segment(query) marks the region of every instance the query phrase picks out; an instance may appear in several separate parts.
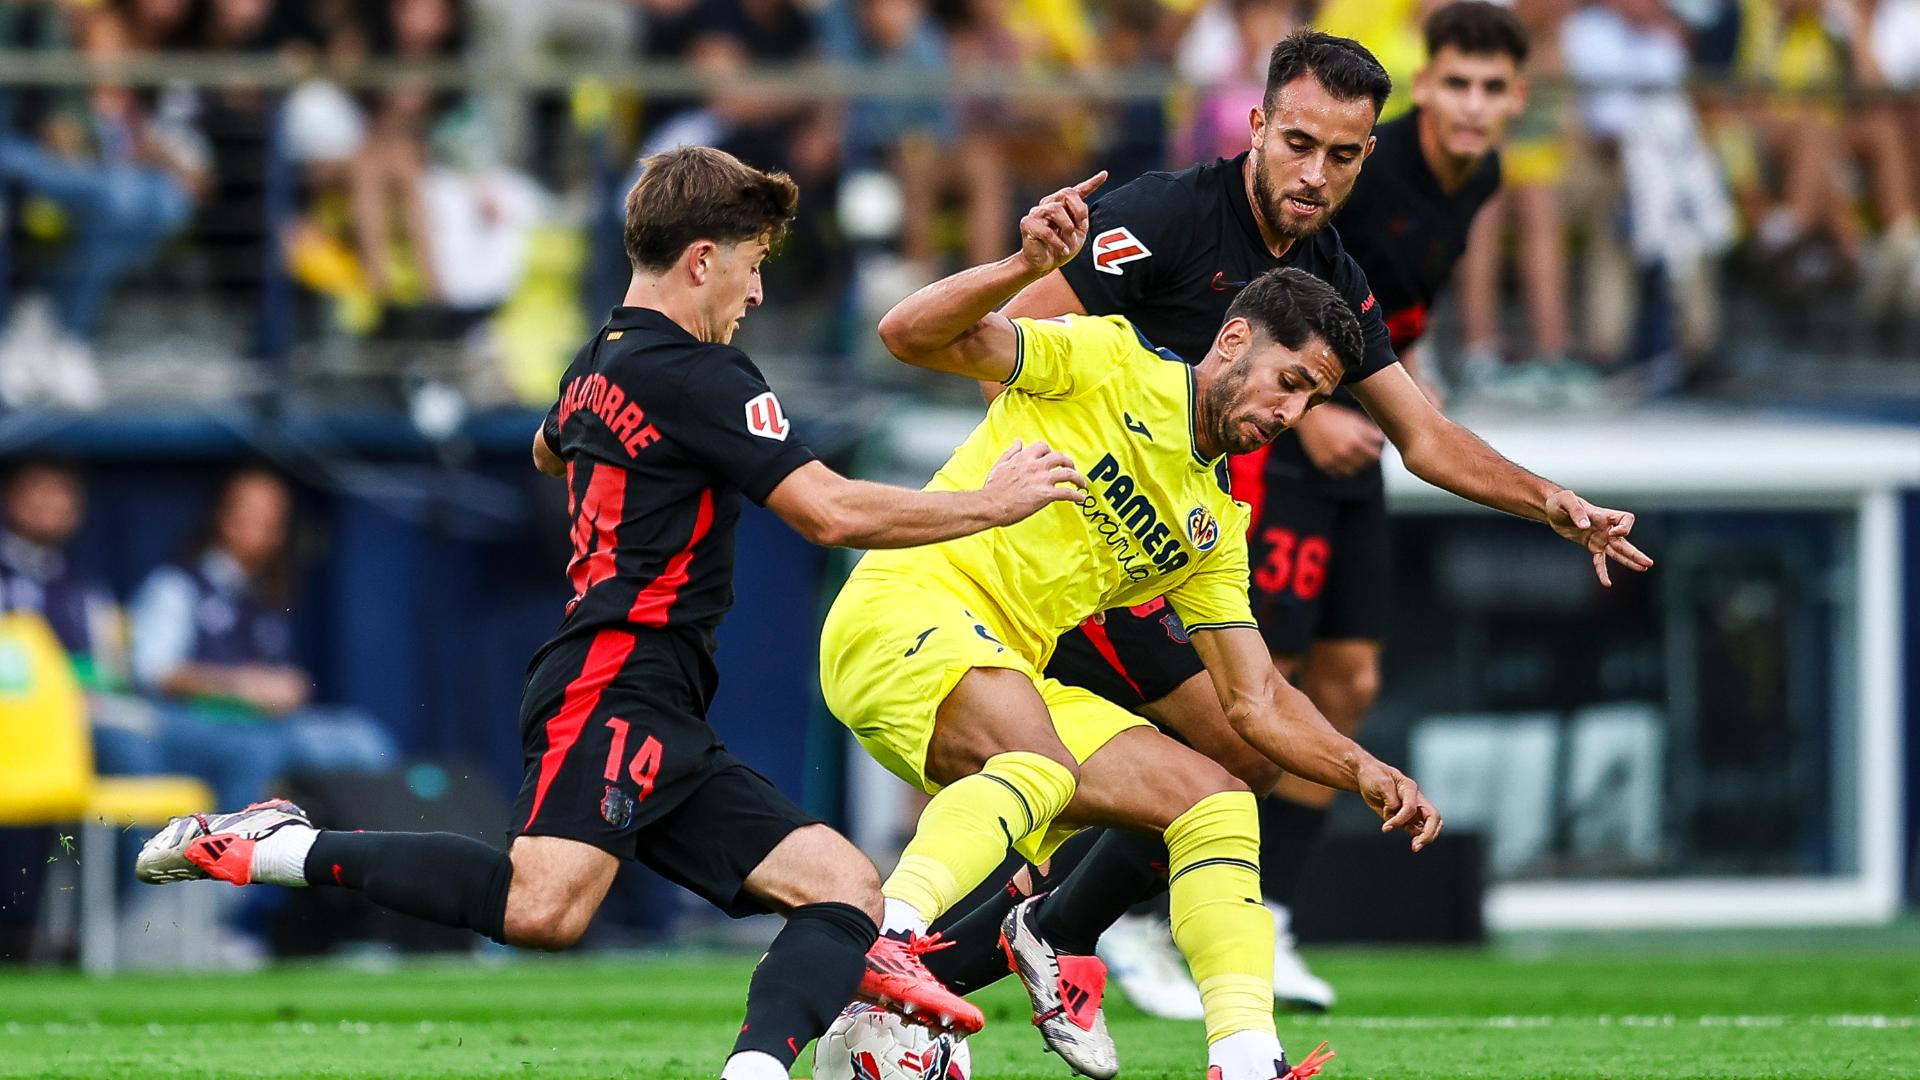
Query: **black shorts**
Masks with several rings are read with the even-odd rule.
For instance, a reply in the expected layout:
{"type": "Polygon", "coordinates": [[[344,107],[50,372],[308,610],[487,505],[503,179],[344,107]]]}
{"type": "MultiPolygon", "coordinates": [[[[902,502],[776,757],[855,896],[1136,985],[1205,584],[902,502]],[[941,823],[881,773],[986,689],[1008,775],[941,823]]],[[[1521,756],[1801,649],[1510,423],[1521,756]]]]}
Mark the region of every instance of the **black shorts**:
{"type": "Polygon", "coordinates": [[[696,634],[673,631],[608,631],[558,642],[537,657],[524,694],[521,715],[526,771],[513,816],[516,835],[554,836],[590,844],[619,858],[636,860],[737,918],[767,910],[742,891],[745,878],[792,831],[819,821],[725,749],[704,718],[717,678],[710,655],[696,634]]]}
{"type": "Polygon", "coordinates": [[[1388,529],[1383,487],[1376,485],[1356,496],[1331,496],[1313,482],[1299,482],[1268,475],[1258,518],[1250,534],[1251,596],[1253,612],[1271,651],[1276,655],[1303,654],[1317,640],[1377,640],[1382,636],[1389,589],[1388,529]]]}
{"type": "Polygon", "coordinates": [[[1132,709],[1161,699],[1204,668],[1173,608],[1162,598],[1137,607],[1106,612],[1103,623],[1084,623],[1061,637],[1045,674],[1069,685],[1089,690],[1108,700],[1132,709]]]}

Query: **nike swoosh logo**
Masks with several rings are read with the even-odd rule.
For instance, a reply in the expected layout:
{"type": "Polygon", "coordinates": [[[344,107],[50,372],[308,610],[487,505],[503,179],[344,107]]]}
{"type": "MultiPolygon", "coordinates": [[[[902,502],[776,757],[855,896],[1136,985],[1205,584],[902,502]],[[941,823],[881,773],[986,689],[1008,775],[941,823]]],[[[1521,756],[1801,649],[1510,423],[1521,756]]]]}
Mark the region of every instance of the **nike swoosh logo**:
{"type": "Polygon", "coordinates": [[[931,627],[924,631],[918,636],[914,645],[904,654],[903,658],[911,657],[919,651],[928,637],[939,628],[937,626],[931,627]]]}
{"type": "Polygon", "coordinates": [[[1123,412],[1123,422],[1128,429],[1153,442],[1153,438],[1145,424],[1135,420],[1129,413],[1123,412]]]}

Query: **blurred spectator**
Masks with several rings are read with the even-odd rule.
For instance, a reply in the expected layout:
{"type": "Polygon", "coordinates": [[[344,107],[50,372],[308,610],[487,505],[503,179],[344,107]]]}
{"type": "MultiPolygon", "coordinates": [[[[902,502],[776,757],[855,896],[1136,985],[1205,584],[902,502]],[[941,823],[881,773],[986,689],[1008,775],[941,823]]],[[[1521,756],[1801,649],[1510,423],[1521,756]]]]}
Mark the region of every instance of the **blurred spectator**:
{"type": "Polygon", "coordinates": [[[104,774],[142,775],[166,771],[154,710],[129,695],[124,633],[119,608],[107,586],[76,563],[68,547],[84,521],[87,493],[76,468],[50,459],[20,463],[7,478],[3,500],[4,526],[0,531],[0,610],[34,612],[43,616],[73,663],[87,697],[97,768],[104,774]]]}
{"type": "Polygon", "coordinates": [[[29,611],[42,614],[88,685],[99,685],[105,674],[99,669],[117,667],[110,657],[120,651],[112,645],[115,604],[107,587],[71,563],[65,549],[85,521],[85,490],[74,467],[46,459],[17,464],[7,478],[3,504],[4,526],[0,528],[0,607],[7,611],[29,611]]]}
{"type": "Polygon", "coordinates": [[[313,679],[295,660],[289,611],[294,570],[290,542],[292,495],[284,481],[268,471],[247,468],[231,476],[186,560],[156,569],[140,587],[131,607],[132,667],[137,683],[163,705],[167,770],[202,776],[214,786],[221,805],[243,805],[264,795],[271,780],[288,770],[377,770],[397,763],[397,750],[389,734],[373,718],[353,709],[312,705],[313,679]]]}
{"type": "MultiPolygon", "coordinates": [[[[1746,5],[1739,54],[1740,74],[1776,85],[1783,93],[1750,113],[1781,181],[1759,207],[1756,236],[1766,276],[1794,296],[1857,274],[1863,284],[1862,299],[1869,315],[1888,315],[1906,297],[1906,285],[1920,274],[1920,219],[1916,219],[1909,149],[1900,131],[1900,110],[1889,101],[1841,96],[1847,87],[1873,92],[1888,85],[1877,55],[1872,15],[1862,0],[1781,0],[1746,5]],[[1858,162],[1868,215],[1883,231],[1878,246],[1870,251],[1845,167],[1858,162]]],[[[1899,61],[1900,42],[1888,46],[1899,61]]],[[[1896,34],[1902,16],[1892,15],[1896,34]]]]}
{"type": "Polygon", "coordinates": [[[1324,0],[1311,19],[1316,29],[1357,40],[1366,45],[1387,71],[1393,81],[1393,92],[1382,112],[1382,120],[1388,120],[1398,116],[1411,106],[1411,76],[1424,60],[1425,48],[1421,28],[1426,11],[1437,5],[1433,0],[1324,0]]]}
{"type": "MultiPolygon", "coordinates": [[[[952,109],[946,102],[907,99],[884,93],[853,96],[844,109],[842,159],[846,173],[888,174],[898,187],[901,253],[927,280],[935,276],[937,205],[946,179],[966,174],[966,162],[954,153],[959,129],[952,109]]],[[[835,0],[822,15],[822,48],[826,58],[843,63],[868,65],[883,75],[899,80],[945,79],[951,74],[947,44],[921,0],[835,0]]],[[[967,208],[970,223],[990,209],[975,202],[967,208]]]]}
{"type": "Polygon", "coordinates": [[[1179,74],[1198,89],[1191,123],[1181,140],[1183,160],[1209,161],[1221,157],[1232,157],[1245,150],[1249,135],[1250,109],[1262,106],[1269,55],[1275,43],[1293,31],[1298,23],[1295,0],[1231,0],[1207,7],[1188,30],[1177,57],[1179,74]]]}
{"type": "MultiPolygon", "coordinates": [[[[236,329],[254,336],[249,352],[264,346],[265,327],[260,321],[263,282],[268,260],[271,125],[281,94],[255,85],[229,83],[218,87],[200,88],[181,93],[191,121],[212,147],[212,185],[194,226],[195,243],[204,256],[212,284],[244,322],[236,329]]],[[[307,16],[328,9],[328,4],[269,0],[201,0],[186,28],[171,39],[169,46],[200,52],[255,57],[286,56],[306,49],[315,31],[307,16]]]]}
{"type": "MultiPolygon", "coordinates": [[[[148,263],[188,222],[209,175],[205,141],[178,115],[154,115],[142,97],[122,87],[103,85],[94,88],[77,110],[57,110],[45,119],[37,139],[0,130],[0,177],[15,182],[28,198],[40,200],[57,222],[42,217],[42,230],[57,238],[58,252],[43,278],[50,305],[30,304],[16,311],[0,348],[0,395],[10,405],[43,400],[85,409],[100,405],[104,394],[91,349],[101,318],[116,284],[148,263]]],[[[98,59],[127,52],[132,42],[122,19],[104,11],[84,23],[84,50],[98,59]]]]}
{"type": "Polygon", "coordinates": [[[1576,404],[1591,392],[1592,376],[1570,358],[1567,225],[1562,191],[1568,180],[1567,97],[1553,85],[1566,74],[1560,48],[1560,28],[1571,6],[1570,0],[1518,0],[1516,13],[1527,27],[1532,45],[1526,79],[1532,86],[1524,112],[1514,123],[1502,153],[1502,187],[1476,220],[1459,272],[1463,349],[1456,373],[1463,390],[1526,405],[1576,404]],[[1500,284],[1503,255],[1510,236],[1529,340],[1519,352],[1521,363],[1510,366],[1500,318],[1500,284]]]}
{"type": "Polygon", "coordinates": [[[1689,60],[1681,31],[1659,0],[1609,0],[1584,7],[1566,19],[1560,39],[1568,76],[1585,88],[1580,107],[1588,161],[1576,174],[1583,181],[1578,204],[1587,224],[1586,333],[1588,354],[1605,364],[1627,359],[1651,361],[1649,392],[1662,392],[1678,380],[1701,374],[1718,338],[1717,264],[1732,239],[1733,221],[1717,164],[1707,150],[1685,89],[1689,60]]]}

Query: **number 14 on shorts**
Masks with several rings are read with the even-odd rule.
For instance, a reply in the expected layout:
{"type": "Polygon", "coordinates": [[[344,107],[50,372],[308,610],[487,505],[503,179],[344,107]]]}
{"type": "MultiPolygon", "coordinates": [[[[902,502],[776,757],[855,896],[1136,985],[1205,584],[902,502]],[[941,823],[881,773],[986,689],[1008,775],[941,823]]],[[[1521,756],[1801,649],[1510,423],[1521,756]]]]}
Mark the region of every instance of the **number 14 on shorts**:
{"type": "Polygon", "coordinates": [[[662,764],[663,746],[655,736],[648,734],[630,761],[626,763],[626,750],[630,725],[627,721],[614,716],[605,722],[612,732],[611,744],[604,774],[607,782],[618,782],[624,761],[626,771],[638,788],[634,799],[635,803],[642,802],[652,793],[662,764]]]}

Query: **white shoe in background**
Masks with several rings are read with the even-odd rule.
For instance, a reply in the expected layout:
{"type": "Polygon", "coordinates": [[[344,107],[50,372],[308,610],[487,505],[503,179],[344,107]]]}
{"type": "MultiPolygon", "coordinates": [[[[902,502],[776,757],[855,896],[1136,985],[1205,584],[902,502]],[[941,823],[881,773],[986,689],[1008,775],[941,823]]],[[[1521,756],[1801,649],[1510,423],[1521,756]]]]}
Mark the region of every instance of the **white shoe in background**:
{"type": "Polygon", "coordinates": [[[92,349],[88,344],[75,338],[61,335],[50,344],[42,360],[44,365],[39,378],[49,397],[54,403],[79,411],[94,411],[105,403],[105,391],[92,349]]]}
{"type": "Polygon", "coordinates": [[[1315,1011],[1327,1011],[1334,1005],[1337,995],[1329,983],[1311,973],[1296,950],[1296,942],[1290,931],[1290,910],[1270,901],[1265,905],[1275,918],[1274,969],[1273,988],[1276,1005],[1315,1011]]]}
{"type": "Polygon", "coordinates": [[[1169,925],[1165,920],[1146,916],[1126,915],[1100,936],[1096,955],[1105,963],[1112,981],[1132,1004],[1144,1012],[1161,1019],[1198,1020],[1205,1018],[1201,997],[1184,960],[1173,943],[1169,925]]]}

